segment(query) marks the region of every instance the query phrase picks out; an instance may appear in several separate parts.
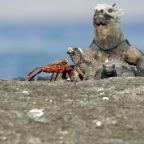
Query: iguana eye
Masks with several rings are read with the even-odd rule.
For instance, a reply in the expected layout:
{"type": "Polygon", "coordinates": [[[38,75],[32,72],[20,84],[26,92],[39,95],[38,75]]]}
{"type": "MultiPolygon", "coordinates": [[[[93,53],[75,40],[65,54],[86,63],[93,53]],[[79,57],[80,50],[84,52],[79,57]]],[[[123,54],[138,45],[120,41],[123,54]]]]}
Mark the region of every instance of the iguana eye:
{"type": "Polygon", "coordinates": [[[113,12],[113,9],[108,9],[108,12],[111,13],[113,12]]]}
{"type": "Polygon", "coordinates": [[[103,13],[104,11],[105,10],[100,10],[100,13],[103,13]]]}

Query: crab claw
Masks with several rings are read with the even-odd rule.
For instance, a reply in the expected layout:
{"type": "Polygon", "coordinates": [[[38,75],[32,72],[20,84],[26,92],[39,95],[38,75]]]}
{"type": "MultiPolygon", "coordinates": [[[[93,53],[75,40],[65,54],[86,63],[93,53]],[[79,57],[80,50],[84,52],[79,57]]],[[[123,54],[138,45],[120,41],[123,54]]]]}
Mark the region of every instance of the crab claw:
{"type": "Polygon", "coordinates": [[[35,68],[31,71],[30,71],[26,77],[27,80],[30,81],[37,75],[42,72],[41,68],[43,67],[37,67],[35,68]],[[38,72],[31,76],[31,74],[35,72],[36,70],[40,70],[38,72]]]}
{"type": "Polygon", "coordinates": [[[30,79],[30,76],[26,76],[26,80],[30,81],[31,77],[30,79]]]}

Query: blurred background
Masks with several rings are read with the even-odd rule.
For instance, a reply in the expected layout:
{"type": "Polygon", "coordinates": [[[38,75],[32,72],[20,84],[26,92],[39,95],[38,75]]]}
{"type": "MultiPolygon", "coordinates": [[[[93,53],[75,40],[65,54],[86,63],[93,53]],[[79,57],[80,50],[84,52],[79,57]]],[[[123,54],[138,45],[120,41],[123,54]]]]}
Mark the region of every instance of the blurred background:
{"type": "Polygon", "coordinates": [[[78,0],[43,0],[0,0],[0,78],[10,79],[21,76],[25,77],[29,71],[38,66],[44,66],[56,60],[66,58],[70,60],[70,65],[72,63],[69,57],[66,52],[68,47],[73,45],[80,47],[84,50],[91,44],[93,37],[93,17],[94,7],[99,3],[106,3],[110,4],[117,3],[119,8],[122,8],[126,14],[121,18],[121,25],[124,32],[127,37],[132,45],[144,51],[144,17],[143,15],[144,11],[143,4],[144,6],[144,1],[136,0],[138,1],[124,0],[78,0]]]}

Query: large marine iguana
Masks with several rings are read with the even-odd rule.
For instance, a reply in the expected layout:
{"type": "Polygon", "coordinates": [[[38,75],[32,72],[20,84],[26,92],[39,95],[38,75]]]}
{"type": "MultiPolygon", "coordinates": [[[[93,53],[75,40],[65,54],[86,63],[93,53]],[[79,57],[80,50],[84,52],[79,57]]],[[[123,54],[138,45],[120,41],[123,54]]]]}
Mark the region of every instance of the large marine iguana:
{"type": "Polygon", "coordinates": [[[74,64],[74,69],[73,74],[72,81],[77,81],[79,77],[83,80],[86,80],[95,79],[95,75],[97,70],[100,68],[101,64],[96,62],[96,61],[91,60],[87,60],[84,55],[82,49],[77,47],[71,46],[70,46],[67,51],[67,53],[71,58],[74,64]]]}
{"type": "Polygon", "coordinates": [[[125,62],[133,65],[138,67],[138,69],[144,69],[144,56],[142,52],[139,49],[135,48],[132,46],[124,35],[121,29],[119,20],[123,13],[122,9],[118,9],[115,7],[115,3],[114,5],[104,4],[98,4],[94,9],[93,23],[94,27],[94,38],[92,43],[88,49],[84,52],[85,56],[86,56],[90,59],[91,58],[103,63],[104,63],[106,59],[113,58],[117,58],[125,62]]]}

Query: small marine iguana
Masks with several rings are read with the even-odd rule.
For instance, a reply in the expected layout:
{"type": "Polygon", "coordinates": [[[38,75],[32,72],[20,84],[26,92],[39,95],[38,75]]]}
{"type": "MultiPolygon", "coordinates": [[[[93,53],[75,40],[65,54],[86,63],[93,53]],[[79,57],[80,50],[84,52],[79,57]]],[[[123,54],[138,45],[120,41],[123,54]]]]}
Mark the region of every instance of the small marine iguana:
{"type": "Polygon", "coordinates": [[[100,69],[96,72],[96,79],[102,79],[112,77],[130,77],[134,76],[134,74],[132,70],[130,65],[118,59],[110,59],[109,61],[104,63],[100,69]]]}
{"type": "Polygon", "coordinates": [[[97,70],[100,68],[100,64],[95,61],[90,60],[92,61],[86,59],[81,48],[76,47],[72,46],[70,46],[67,51],[67,53],[71,58],[74,64],[74,70],[72,80],[77,81],[79,77],[83,80],[86,80],[95,79],[95,75],[97,70]]]}
{"type": "Polygon", "coordinates": [[[90,46],[84,53],[87,58],[88,56],[88,59],[95,59],[96,61],[104,63],[106,59],[114,58],[119,59],[129,64],[136,66],[141,72],[142,74],[144,67],[144,54],[138,49],[132,46],[124,35],[123,30],[122,32],[119,20],[120,22],[120,16],[121,16],[125,13],[120,9],[116,8],[116,4],[112,5],[106,4],[98,4],[94,9],[93,23],[94,27],[94,37],[93,41],[90,46]]]}

